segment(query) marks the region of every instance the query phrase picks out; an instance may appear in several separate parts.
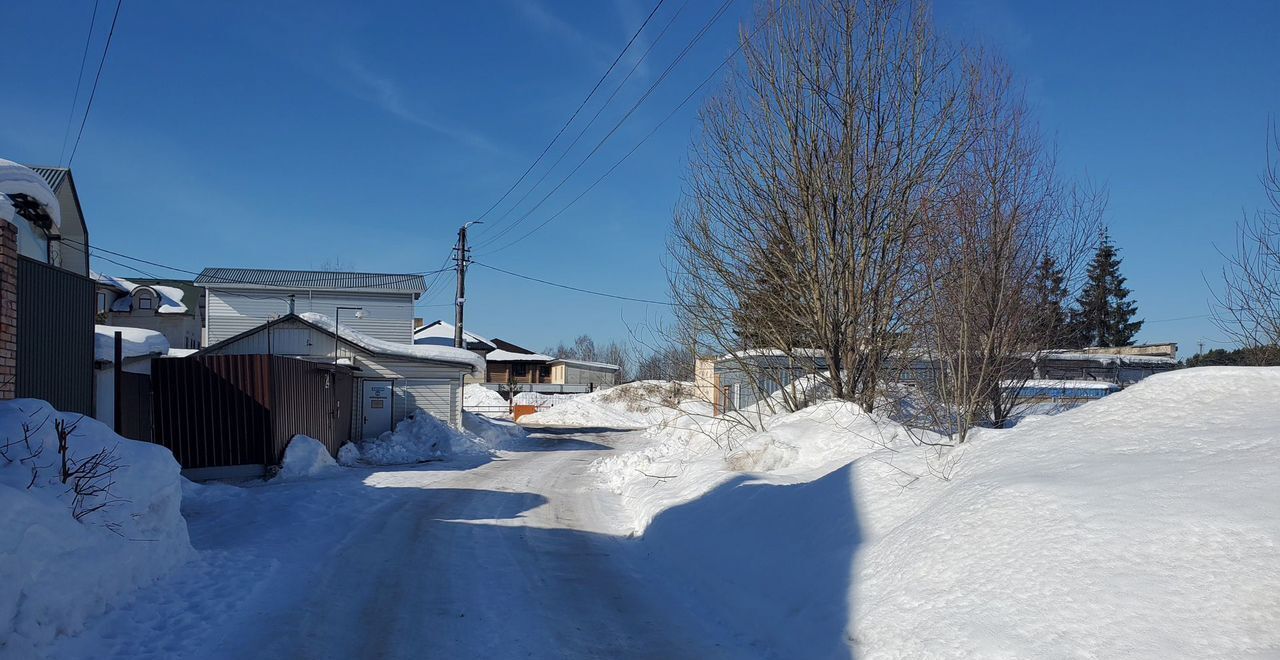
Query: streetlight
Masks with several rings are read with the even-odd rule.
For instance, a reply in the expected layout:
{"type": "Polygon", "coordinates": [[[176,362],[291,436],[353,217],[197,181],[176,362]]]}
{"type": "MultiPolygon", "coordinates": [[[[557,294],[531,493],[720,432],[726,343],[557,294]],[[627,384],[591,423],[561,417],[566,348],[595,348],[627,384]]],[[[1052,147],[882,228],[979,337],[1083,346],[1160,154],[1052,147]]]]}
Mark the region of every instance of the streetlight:
{"type": "Polygon", "coordinates": [[[335,310],[334,324],[335,354],[334,358],[335,374],[338,363],[338,356],[340,344],[339,341],[339,318],[342,310],[355,310],[354,318],[359,319],[363,319],[366,315],[362,307],[344,306],[338,306],[335,310]]]}

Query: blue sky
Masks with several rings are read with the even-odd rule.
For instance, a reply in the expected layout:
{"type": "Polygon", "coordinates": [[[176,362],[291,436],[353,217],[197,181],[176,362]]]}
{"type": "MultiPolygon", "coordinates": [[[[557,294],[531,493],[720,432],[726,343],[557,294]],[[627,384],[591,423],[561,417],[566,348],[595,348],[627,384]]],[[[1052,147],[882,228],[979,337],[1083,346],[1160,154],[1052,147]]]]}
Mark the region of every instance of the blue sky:
{"type": "MultiPolygon", "coordinates": [[[[93,244],[194,271],[206,266],[309,268],[336,264],[351,270],[422,271],[440,267],[461,223],[484,212],[529,165],[652,8],[650,0],[587,2],[504,0],[469,3],[370,2],[174,3],[126,0],[74,168],[93,244]]],[[[936,16],[944,32],[999,49],[1023,78],[1044,130],[1057,142],[1061,170],[1109,188],[1108,218],[1145,326],[1140,341],[1176,340],[1188,356],[1201,340],[1214,347],[1221,336],[1207,319],[1164,320],[1204,315],[1221,261],[1214,246],[1229,247],[1234,221],[1264,201],[1257,177],[1265,165],[1266,122],[1280,114],[1280,2],[1059,3],[975,1],[937,3],[936,16]]],[[[532,276],[641,298],[666,299],[663,250],[696,117],[693,101],[596,188],[533,235],[501,251],[505,239],[476,250],[477,260],[532,276]]],[[[16,0],[0,5],[0,24],[23,45],[5,50],[6,103],[0,104],[0,157],[33,164],[59,163],[92,2],[16,0]]],[[[662,306],[620,302],[546,287],[476,267],[468,275],[468,328],[537,348],[589,331],[598,340],[621,339],[665,318],[662,306]]],[[[749,1],[737,0],[607,144],[520,226],[530,229],[561,209],[663,119],[733,49],[739,25],[752,13],[749,1]]],[[[540,190],[561,179],[653,82],[719,5],[690,1],[617,97],[540,190]]],[[[422,302],[421,316],[451,318],[452,277],[440,279],[422,302]]],[[[80,100],[82,109],[114,3],[102,1],[80,100]]],[[[635,48],[642,53],[682,2],[668,0],[635,48]]],[[[511,202],[510,197],[474,236],[482,244],[511,202]]],[[[103,272],[137,275],[112,264],[98,263],[103,272]]],[[[503,225],[544,195],[536,191],[503,225]]],[[[182,274],[139,266],[162,277],[182,274]]]]}

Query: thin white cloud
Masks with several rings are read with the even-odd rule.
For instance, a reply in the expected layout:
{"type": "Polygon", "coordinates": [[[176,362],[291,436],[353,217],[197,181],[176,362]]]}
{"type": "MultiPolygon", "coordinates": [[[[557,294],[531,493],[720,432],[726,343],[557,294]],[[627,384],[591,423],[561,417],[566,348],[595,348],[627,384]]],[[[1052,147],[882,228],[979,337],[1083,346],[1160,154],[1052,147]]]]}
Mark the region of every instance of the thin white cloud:
{"type": "Polygon", "coordinates": [[[406,98],[402,87],[392,76],[373,70],[359,55],[348,49],[339,53],[337,61],[344,79],[352,84],[341,86],[356,97],[368,100],[395,117],[478,149],[501,154],[507,152],[484,135],[434,116],[422,109],[414,108],[406,98]]]}

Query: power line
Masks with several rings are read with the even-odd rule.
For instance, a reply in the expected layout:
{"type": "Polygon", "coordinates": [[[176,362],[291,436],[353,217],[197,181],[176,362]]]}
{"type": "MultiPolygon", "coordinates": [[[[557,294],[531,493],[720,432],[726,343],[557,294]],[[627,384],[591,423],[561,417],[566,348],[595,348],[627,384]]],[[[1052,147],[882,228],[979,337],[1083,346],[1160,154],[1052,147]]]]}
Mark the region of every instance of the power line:
{"type": "Polygon", "coordinates": [[[650,53],[662,39],[688,4],[687,0],[674,13],[642,54],[636,60],[623,78],[615,87],[612,93],[599,106],[594,114],[578,132],[573,139],[550,166],[545,169],[542,174],[524,193],[521,197],[508,208],[492,226],[498,226],[537,189],[573,149],[627,83],[650,53]]]}
{"type": "Polygon", "coordinates": [[[67,142],[69,138],[70,127],[72,123],[83,79],[83,74],[89,48],[99,6],[98,0],[94,0],[93,10],[84,46],[72,102],[64,130],[64,139],[60,150],[58,162],[61,163],[66,151],[67,142]]]}
{"type": "Polygon", "coordinates": [[[619,295],[596,291],[549,281],[517,273],[476,261],[472,261],[472,265],[479,266],[519,278],[540,283],[546,285],[582,293],[621,300],[668,306],[675,306],[675,303],[619,295]]]}
{"type": "Polygon", "coordinates": [[[525,220],[576,174],[588,160],[598,152],[601,148],[626,122],[687,55],[690,50],[702,39],[716,21],[724,14],[732,0],[724,0],[717,10],[667,67],[605,135],[579,163],[536,203],[513,222],[494,235],[477,244],[477,248],[485,247],[494,243],[525,220]]]}
{"type": "Polygon", "coordinates": [[[554,144],[578,115],[616,66],[623,56],[639,36],[665,0],[658,0],[652,10],[615,58],[603,75],[600,77],[587,95],[538,156],[513,184],[487,209],[476,218],[481,220],[496,208],[520,184],[545,156],[554,144]]]}
{"type": "MultiPolygon", "coordinates": [[[[567,204],[541,223],[513,240],[479,255],[484,256],[496,253],[519,243],[564,213],[606,178],[632,155],[673,117],[741,51],[742,43],[736,46],[725,59],[707,76],[670,112],[634,146],[599,177],[567,204]]],[[[777,11],[776,7],[745,39],[750,39],[770,22],[777,11]]]]}
{"type": "Polygon", "coordinates": [[[109,49],[123,0],[117,0],[111,25],[98,67],[88,100],[83,118],[74,144],[67,162],[69,167],[73,161],[79,144],[95,97],[96,91],[109,49]]]}

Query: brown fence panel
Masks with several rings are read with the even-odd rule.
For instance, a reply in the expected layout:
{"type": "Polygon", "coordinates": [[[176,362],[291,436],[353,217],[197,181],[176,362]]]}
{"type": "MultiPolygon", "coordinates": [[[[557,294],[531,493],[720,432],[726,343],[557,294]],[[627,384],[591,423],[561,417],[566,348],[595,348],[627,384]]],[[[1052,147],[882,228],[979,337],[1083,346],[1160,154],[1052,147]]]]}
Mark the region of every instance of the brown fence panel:
{"type": "Polygon", "coordinates": [[[22,256],[18,262],[17,285],[17,350],[15,370],[15,393],[17,397],[43,399],[60,411],[94,414],[93,366],[94,362],[94,282],[87,277],[22,256]]]}
{"type": "Polygon", "coordinates": [[[121,372],[121,383],[115,389],[115,394],[121,398],[120,436],[137,440],[151,441],[153,436],[151,379],[151,375],[126,372],[121,372]]]}
{"type": "Polygon", "coordinates": [[[352,378],[348,369],[327,364],[323,364],[292,358],[275,356],[272,362],[273,395],[272,412],[273,441],[272,452],[272,464],[281,462],[288,443],[295,434],[303,434],[321,441],[335,457],[339,448],[350,438],[350,402],[352,398],[352,378]]]}
{"type": "Polygon", "coordinates": [[[174,359],[154,360],[152,369],[153,413],[154,422],[153,441],[169,448],[184,469],[273,463],[271,421],[271,357],[264,355],[212,355],[174,359]]]}

